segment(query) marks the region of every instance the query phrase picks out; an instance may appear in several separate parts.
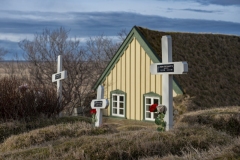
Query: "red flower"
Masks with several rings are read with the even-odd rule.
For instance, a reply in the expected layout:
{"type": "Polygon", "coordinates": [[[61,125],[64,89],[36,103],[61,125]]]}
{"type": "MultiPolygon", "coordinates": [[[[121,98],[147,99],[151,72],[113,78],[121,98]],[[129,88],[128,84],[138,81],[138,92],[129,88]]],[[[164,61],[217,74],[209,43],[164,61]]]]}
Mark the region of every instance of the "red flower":
{"type": "Polygon", "coordinates": [[[149,109],[150,112],[156,112],[157,111],[156,106],[157,108],[158,104],[152,104],[149,109]]]}
{"type": "Polygon", "coordinates": [[[96,114],[96,109],[91,109],[90,112],[90,114],[96,114]]]}

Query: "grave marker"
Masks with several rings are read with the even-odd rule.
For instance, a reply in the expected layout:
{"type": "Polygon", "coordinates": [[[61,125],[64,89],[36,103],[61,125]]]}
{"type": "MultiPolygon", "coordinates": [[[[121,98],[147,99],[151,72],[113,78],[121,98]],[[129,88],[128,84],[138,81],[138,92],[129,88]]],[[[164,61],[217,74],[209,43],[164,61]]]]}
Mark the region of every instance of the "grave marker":
{"type": "Polygon", "coordinates": [[[91,103],[91,107],[92,109],[96,109],[97,113],[96,111],[96,117],[97,121],[95,122],[95,126],[98,127],[102,125],[102,110],[107,108],[109,104],[107,99],[104,99],[104,87],[101,85],[100,84],[97,90],[97,99],[92,100],[91,103]]]}
{"type": "MultiPolygon", "coordinates": [[[[61,104],[62,96],[62,84],[61,80],[66,79],[67,77],[67,71],[62,71],[62,56],[60,55],[58,55],[57,68],[57,73],[56,73],[52,75],[52,82],[57,82],[57,96],[59,100],[60,105],[61,104]]],[[[61,116],[61,113],[58,115],[61,116]]]]}
{"type": "Polygon", "coordinates": [[[173,74],[184,74],[188,72],[188,63],[184,61],[180,62],[172,62],[172,41],[171,36],[163,36],[161,41],[162,45],[162,63],[155,63],[150,66],[150,70],[151,74],[161,74],[162,76],[162,104],[166,106],[168,108],[167,109],[164,120],[166,121],[166,129],[167,131],[173,127],[173,94],[173,90],[172,86],[173,82],[173,74]]]}

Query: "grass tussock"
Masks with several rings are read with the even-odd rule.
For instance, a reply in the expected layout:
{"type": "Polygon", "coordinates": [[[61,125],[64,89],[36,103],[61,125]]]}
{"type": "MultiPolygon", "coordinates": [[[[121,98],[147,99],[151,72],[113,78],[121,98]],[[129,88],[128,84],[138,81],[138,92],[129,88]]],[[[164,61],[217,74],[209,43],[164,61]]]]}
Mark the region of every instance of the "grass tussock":
{"type": "Polygon", "coordinates": [[[49,118],[51,119],[40,118],[36,120],[30,122],[22,121],[14,121],[4,122],[0,123],[0,143],[2,142],[12,135],[17,135],[22,133],[31,131],[33,130],[42,128],[47,127],[52,125],[63,124],[70,124],[81,121],[82,122],[90,123],[91,121],[91,119],[86,117],[64,117],[60,118],[49,118]]]}
{"type": "Polygon", "coordinates": [[[50,126],[41,129],[35,130],[25,133],[23,133],[19,135],[12,136],[6,139],[0,148],[0,151],[10,151],[15,149],[19,149],[28,148],[28,147],[37,145],[45,143],[51,141],[53,141],[62,137],[77,137],[83,135],[91,134],[91,130],[92,128],[91,124],[83,122],[75,122],[77,123],[69,124],[71,123],[66,124],[62,124],[50,126]]]}
{"type": "Polygon", "coordinates": [[[240,107],[228,107],[226,108],[217,108],[207,111],[200,111],[193,113],[189,113],[183,116],[180,121],[183,122],[187,123],[191,125],[199,124],[202,125],[206,125],[206,126],[215,128],[217,130],[225,132],[233,136],[240,136],[240,107]]]}
{"type": "Polygon", "coordinates": [[[181,116],[175,125],[173,130],[166,132],[157,132],[156,129],[157,126],[150,122],[143,122],[123,119],[109,118],[105,117],[103,120],[104,126],[97,128],[93,128],[89,122],[83,121],[73,121],[64,123],[60,123],[17,135],[13,135],[0,144],[0,159],[142,159],[155,159],[159,158],[164,159],[210,159],[219,158],[234,159],[240,156],[239,151],[240,141],[238,137],[229,133],[225,130],[219,130],[208,124],[196,123],[192,123],[194,117],[198,115],[211,115],[217,119],[222,117],[226,118],[239,112],[238,107],[231,107],[227,108],[213,109],[204,111],[192,112],[192,116],[190,119],[191,113],[186,113],[181,116]]]}
{"type": "Polygon", "coordinates": [[[135,159],[147,155],[152,155],[164,156],[169,154],[182,155],[182,150],[187,152],[189,147],[192,146],[200,150],[204,150],[209,149],[211,145],[219,145],[231,143],[231,138],[225,134],[217,132],[214,130],[201,127],[197,129],[203,132],[196,132],[194,128],[190,129],[183,129],[172,132],[166,132],[160,133],[156,131],[152,131],[152,132],[141,130],[137,132],[128,132],[116,133],[109,135],[84,135],[77,138],[65,139],[65,142],[59,143],[51,146],[46,146],[38,147],[38,151],[36,154],[36,148],[19,151],[16,153],[12,152],[4,155],[5,157],[25,154],[30,152],[34,153],[33,156],[39,155],[43,155],[43,151],[46,159],[47,158],[51,159],[53,155],[58,158],[65,157],[69,159],[73,158],[73,153],[80,151],[85,154],[81,155],[85,157],[92,159],[135,159]],[[193,135],[189,137],[186,136],[189,134],[193,135]],[[201,138],[203,133],[205,138],[201,138]],[[50,150],[54,150],[54,154],[52,155],[53,151],[50,150]]]}
{"type": "Polygon", "coordinates": [[[209,150],[207,151],[199,151],[198,149],[191,147],[188,150],[188,152],[182,152],[182,156],[170,155],[162,157],[156,156],[149,157],[151,156],[149,156],[141,158],[140,160],[156,160],[160,159],[165,160],[193,160],[191,159],[198,160],[203,160],[224,159],[230,159],[235,160],[240,159],[240,139],[238,138],[236,139],[234,139],[233,143],[228,145],[222,146],[211,146],[209,150]]]}

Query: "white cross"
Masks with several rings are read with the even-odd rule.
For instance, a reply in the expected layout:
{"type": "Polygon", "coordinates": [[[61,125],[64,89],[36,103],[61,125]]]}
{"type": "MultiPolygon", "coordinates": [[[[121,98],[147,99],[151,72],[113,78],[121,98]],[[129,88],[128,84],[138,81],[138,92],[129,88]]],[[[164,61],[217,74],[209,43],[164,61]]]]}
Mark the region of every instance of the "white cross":
{"type": "MultiPolygon", "coordinates": [[[[61,80],[66,79],[67,77],[67,71],[62,71],[62,56],[60,55],[58,55],[57,69],[57,73],[52,75],[52,82],[56,82],[57,80],[57,96],[59,100],[59,104],[61,104],[62,96],[62,84],[61,80]]],[[[60,115],[61,117],[61,112],[60,115]]]]}
{"type": "Polygon", "coordinates": [[[96,119],[95,126],[98,127],[102,125],[102,110],[107,108],[109,104],[107,99],[104,99],[104,87],[101,85],[100,84],[97,90],[97,99],[92,100],[91,103],[91,107],[92,109],[96,109],[97,113],[96,111],[96,119]]]}
{"type": "Polygon", "coordinates": [[[162,39],[162,63],[155,63],[150,66],[150,70],[151,74],[161,74],[162,76],[162,104],[166,106],[168,108],[167,109],[164,120],[166,121],[166,129],[167,131],[173,127],[173,90],[172,86],[173,82],[173,74],[184,74],[188,72],[188,63],[184,61],[180,62],[172,62],[172,41],[171,36],[163,36],[162,39]]]}

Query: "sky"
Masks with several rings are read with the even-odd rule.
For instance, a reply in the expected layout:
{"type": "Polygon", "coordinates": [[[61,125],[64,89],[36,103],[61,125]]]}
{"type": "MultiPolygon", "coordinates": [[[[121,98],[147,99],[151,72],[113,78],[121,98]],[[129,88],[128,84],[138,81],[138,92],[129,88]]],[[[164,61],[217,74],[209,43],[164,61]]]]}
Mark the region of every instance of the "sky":
{"type": "Polygon", "coordinates": [[[25,39],[32,40],[35,34],[40,33],[45,29],[53,30],[62,27],[70,31],[69,36],[78,38],[84,42],[90,37],[102,35],[108,36],[112,38],[117,37],[118,33],[124,29],[128,32],[136,25],[154,30],[162,31],[181,32],[206,33],[235,35],[240,36],[240,0],[66,0],[1,0],[0,9],[0,46],[8,50],[8,54],[3,59],[8,60],[13,59],[13,55],[18,54],[21,60],[23,50],[18,47],[18,42],[25,39]]]}

